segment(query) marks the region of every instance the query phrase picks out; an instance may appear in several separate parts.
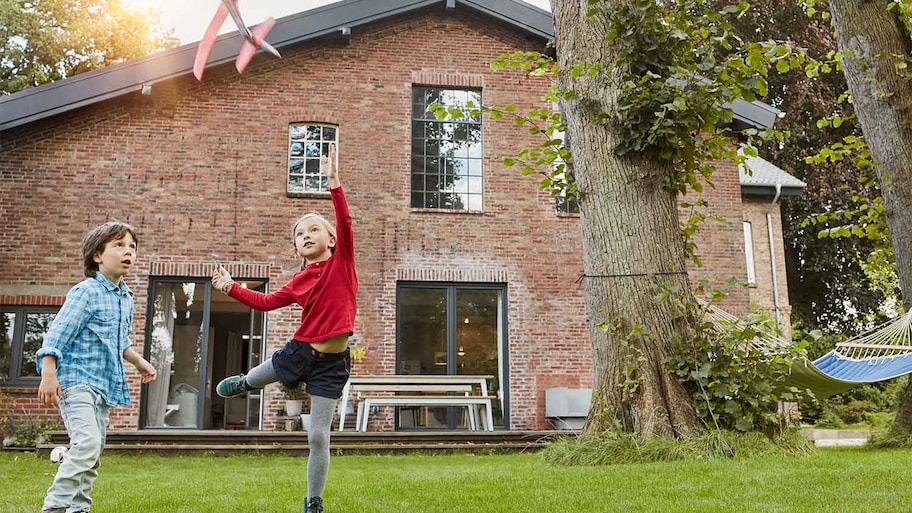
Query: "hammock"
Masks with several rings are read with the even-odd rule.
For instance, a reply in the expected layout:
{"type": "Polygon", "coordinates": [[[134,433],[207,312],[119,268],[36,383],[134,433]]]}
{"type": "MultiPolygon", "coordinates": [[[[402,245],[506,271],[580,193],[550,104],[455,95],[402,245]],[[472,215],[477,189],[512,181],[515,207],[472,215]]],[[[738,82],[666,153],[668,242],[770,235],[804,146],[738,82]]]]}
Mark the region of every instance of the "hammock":
{"type": "MultiPolygon", "coordinates": [[[[787,384],[801,388],[811,389],[820,400],[845,391],[859,384],[887,380],[912,372],[912,309],[902,316],[884,323],[836,345],[833,350],[812,362],[806,358],[793,362],[787,384]]],[[[791,343],[768,333],[760,333],[750,345],[765,350],[775,350],[791,343]]],[[[716,326],[737,325],[742,322],[736,317],[709,304],[708,317],[716,326]]]]}

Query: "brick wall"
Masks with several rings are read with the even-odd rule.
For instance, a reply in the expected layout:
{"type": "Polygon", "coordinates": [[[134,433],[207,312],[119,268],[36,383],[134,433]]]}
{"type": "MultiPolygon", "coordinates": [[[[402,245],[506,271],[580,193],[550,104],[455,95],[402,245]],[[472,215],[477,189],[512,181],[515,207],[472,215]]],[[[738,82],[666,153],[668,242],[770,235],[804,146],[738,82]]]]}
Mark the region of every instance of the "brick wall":
{"type": "MultiPolygon", "coordinates": [[[[751,310],[775,316],[775,302],[773,284],[773,277],[767,221],[767,214],[771,206],[772,197],[752,196],[744,199],[744,221],[750,222],[752,226],[753,250],[756,279],[756,284],[749,288],[751,310]]],[[[773,232],[773,256],[776,262],[775,269],[780,316],[779,326],[786,339],[790,338],[790,320],[791,308],[788,302],[788,294],[781,221],[780,203],[776,203],[769,214],[773,232]]]]}
{"type": "MultiPolygon", "coordinates": [[[[213,263],[255,267],[266,274],[273,290],[286,282],[300,265],[291,252],[290,228],[296,217],[307,211],[332,212],[328,197],[288,197],[285,192],[289,122],[327,122],[339,125],[340,170],[354,222],[360,290],[356,331],[369,354],[353,371],[360,374],[394,372],[396,280],[507,283],[510,426],[515,429],[545,429],[544,390],[553,386],[592,387],[591,355],[581,290],[576,280],[583,270],[577,217],[555,215],[553,201],[532,179],[501,165],[499,159],[529,145],[530,136],[507,120],[484,119],[484,213],[417,210],[409,207],[411,85],[482,87],[485,104],[531,107],[542,97],[547,83],[515,72],[490,72],[489,61],[504,51],[541,50],[541,42],[460,9],[449,16],[433,9],[353,31],[349,45],[335,39],[283,49],[283,60],[257,57],[244,75],[238,76],[231,65],[208,69],[202,84],[187,76],[152,85],[152,96],[132,94],[4,132],[0,141],[0,172],[4,192],[0,199],[6,234],[0,239],[0,300],[12,304],[44,287],[67,288],[81,279],[80,246],[85,229],[114,217],[134,224],[139,236],[139,264],[126,280],[136,293],[134,340],[143,349],[150,273],[208,277],[213,263]]],[[[709,226],[700,247],[707,266],[695,274],[716,277],[743,276],[740,228],[709,226]]],[[[737,173],[725,168],[714,177],[719,187],[708,194],[729,219],[741,220],[737,173]]],[[[298,310],[290,308],[269,313],[267,354],[283,343],[299,323],[298,310]]],[[[128,367],[134,406],[118,409],[112,416],[113,429],[135,429],[138,424],[139,378],[128,367]]],[[[54,414],[38,408],[29,389],[8,389],[18,408],[41,416],[54,414]]],[[[267,428],[279,397],[275,386],[267,389],[267,428]]],[[[746,292],[732,292],[735,314],[747,310],[746,292]]]]}

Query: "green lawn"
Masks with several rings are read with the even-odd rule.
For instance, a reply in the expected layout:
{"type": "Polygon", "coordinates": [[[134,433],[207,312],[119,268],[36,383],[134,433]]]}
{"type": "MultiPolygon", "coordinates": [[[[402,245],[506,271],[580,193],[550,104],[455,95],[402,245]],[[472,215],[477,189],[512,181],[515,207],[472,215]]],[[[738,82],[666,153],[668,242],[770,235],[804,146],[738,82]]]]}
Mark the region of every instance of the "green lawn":
{"type": "MultiPolygon", "coordinates": [[[[912,506],[912,450],[870,451],[858,448],[821,449],[809,456],[774,456],[742,460],[687,461],[595,467],[565,467],[548,465],[537,454],[499,455],[348,455],[334,456],[325,498],[328,513],[376,512],[435,513],[470,512],[734,512],[866,512],[908,511],[912,506]]],[[[246,513],[300,512],[305,479],[305,458],[270,455],[220,456],[174,456],[106,454],[95,486],[93,513],[177,512],[246,513]]],[[[1,451],[0,456],[0,513],[37,513],[56,468],[45,456],[1,451]]]]}

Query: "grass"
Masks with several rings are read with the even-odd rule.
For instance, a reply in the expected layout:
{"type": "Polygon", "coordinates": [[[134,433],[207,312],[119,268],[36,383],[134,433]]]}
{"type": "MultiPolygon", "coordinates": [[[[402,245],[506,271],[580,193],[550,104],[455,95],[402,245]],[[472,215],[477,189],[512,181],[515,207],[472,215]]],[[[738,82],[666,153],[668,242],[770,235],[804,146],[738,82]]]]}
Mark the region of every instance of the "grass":
{"type": "MultiPolygon", "coordinates": [[[[712,459],[596,466],[564,466],[547,464],[539,454],[475,455],[346,455],[333,457],[325,498],[328,513],[398,511],[420,513],[553,511],[558,512],[810,512],[833,511],[872,512],[895,511],[903,504],[912,504],[911,469],[912,450],[868,450],[861,448],[819,449],[802,456],[767,455],[750,458],[712,459]]],[[[274,455],[215,456],[211,455],[177,456],[105,454],[93,495],[95,513],[156,512],[183,513],[300,512],[306,477],[304,458],[274,455]]],[[[0,456],[0,512],[37,513],[57,467],[44,455],[1,451],[0,456]]]]}

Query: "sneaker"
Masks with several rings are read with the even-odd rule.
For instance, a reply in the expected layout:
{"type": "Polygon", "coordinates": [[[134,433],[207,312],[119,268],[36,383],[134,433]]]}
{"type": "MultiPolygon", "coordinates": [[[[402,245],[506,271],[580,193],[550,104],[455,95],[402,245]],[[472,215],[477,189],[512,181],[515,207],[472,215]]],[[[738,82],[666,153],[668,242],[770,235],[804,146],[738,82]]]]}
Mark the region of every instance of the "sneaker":
{"type": "Polygon", "coordinates": [[[323,513],[323,502],[321,497],[310,497],[305,499],[303,513],[323,513]]]}
{"type": "Polygon", "coordinates": [[[219,382],[216,388],[216,391],[218,395],[224,398],[230,398],[239,396],[250,390],[249,386],[246,382],[244,373],[226,378],[219,382]]]}

